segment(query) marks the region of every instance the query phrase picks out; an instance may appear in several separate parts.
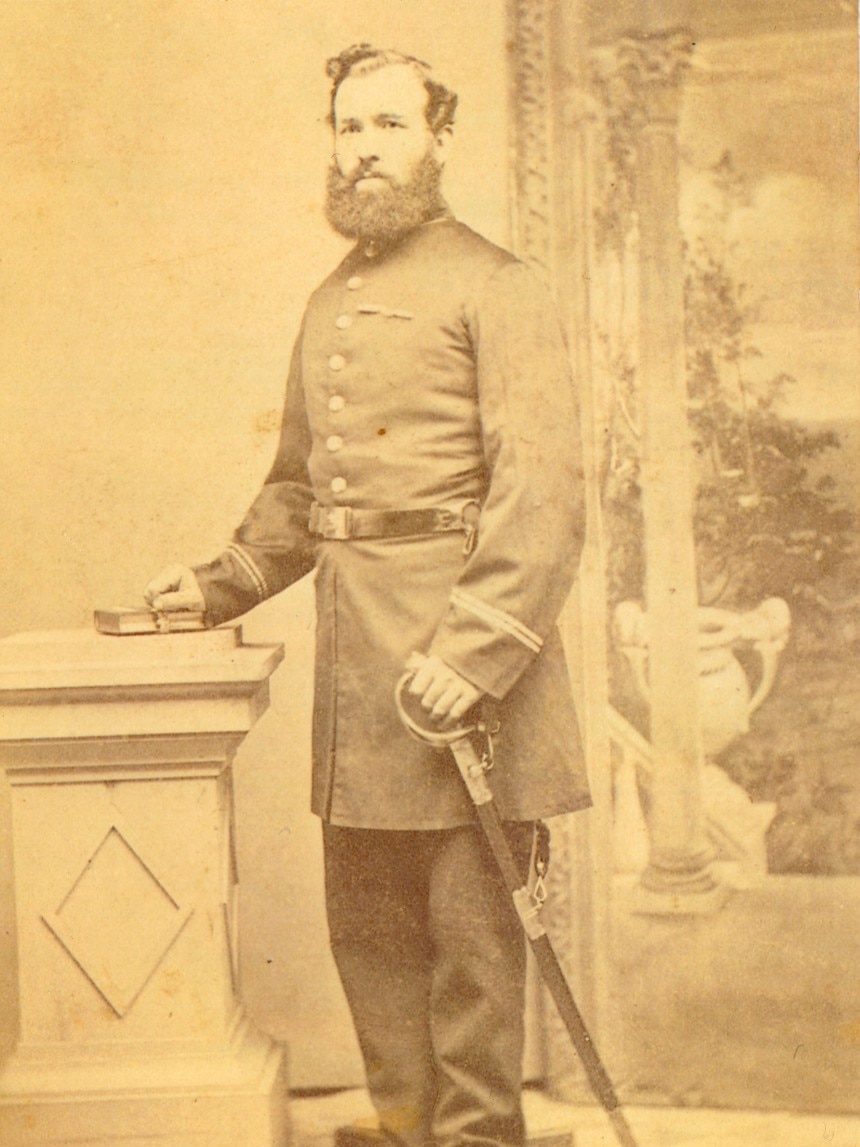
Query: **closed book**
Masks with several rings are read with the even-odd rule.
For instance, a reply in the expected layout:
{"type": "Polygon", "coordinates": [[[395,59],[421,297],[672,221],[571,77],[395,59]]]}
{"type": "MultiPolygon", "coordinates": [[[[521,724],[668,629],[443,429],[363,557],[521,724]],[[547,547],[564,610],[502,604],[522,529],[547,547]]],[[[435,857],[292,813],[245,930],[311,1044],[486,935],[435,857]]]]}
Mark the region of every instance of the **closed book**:
{"type": "Polygon", "coordinates": [[[138,607],[114,607],[107,609],[98,609],[94,611],[94,622],[96,630],[101,633],[111,635],[133,635],[200,631],[206,629],[203,611],[191,610],[159,611],[138,607]]]}

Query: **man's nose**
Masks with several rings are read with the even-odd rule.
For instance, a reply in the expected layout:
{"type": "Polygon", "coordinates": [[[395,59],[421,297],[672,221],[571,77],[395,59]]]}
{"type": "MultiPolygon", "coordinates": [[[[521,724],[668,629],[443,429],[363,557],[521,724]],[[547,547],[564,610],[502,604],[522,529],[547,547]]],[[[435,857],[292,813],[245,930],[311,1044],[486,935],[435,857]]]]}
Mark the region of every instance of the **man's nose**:
{"type": "Polygon", "coordinates": [[[362,163],[377,162],[380,158],[379,153],[379,149],[375,141],[367,137],[362,137],[357,149],[357,157],[362,163]]]}

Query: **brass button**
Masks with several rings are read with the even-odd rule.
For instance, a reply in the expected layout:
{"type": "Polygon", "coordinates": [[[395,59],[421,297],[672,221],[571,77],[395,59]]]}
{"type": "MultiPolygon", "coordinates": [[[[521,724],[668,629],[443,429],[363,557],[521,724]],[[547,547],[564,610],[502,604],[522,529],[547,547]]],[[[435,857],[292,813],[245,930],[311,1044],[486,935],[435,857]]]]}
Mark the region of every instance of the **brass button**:
{"type": "Polygon", "coordinates": [[[347,314],[342,314],[336,318],[335,324],[338,329],[344,330],[350,327],[353,322],[353,317],[347,314]]]}
{"type": "Polygon", "coordinates": [[[334,354],[329,359],[328,364],[330,369],[335,372],[342,370],[346,364],[346,360],[342,354],[334,354]]]}
{"type": "Polygon", "coordinates": [[[347,480],[341,476],[334,477],[329,485],[333,493],[337,494],[341,494],[347,490],[347,480]]]}
{"type": "Polygon", "coordinates": [[[356,290],[360,288],[363,283],[361,276],[356,275],[349,278],[347,282],[347,288],[350,290],[356,290]]]}
{"type": "Polygon", "coordinates": [[[331,452],[337,452],[343,447],[343,439],[337,435],[332,435],[327,438],[326,443],[326,448],[331,452]]]}
{"type": "Polygon", "coordinates": [[[328,410],[335,413],[342,411],[346,405],[346,400],[341,394],[335,394],[330,397],[328,401],[328,410]]]}

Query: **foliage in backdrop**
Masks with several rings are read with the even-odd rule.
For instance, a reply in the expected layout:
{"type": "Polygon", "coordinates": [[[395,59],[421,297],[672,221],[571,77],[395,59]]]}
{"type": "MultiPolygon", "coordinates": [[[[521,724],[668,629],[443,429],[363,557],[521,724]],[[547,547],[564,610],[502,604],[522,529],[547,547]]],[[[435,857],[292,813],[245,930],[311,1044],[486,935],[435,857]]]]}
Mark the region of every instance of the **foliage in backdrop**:
{"type": "MultiPolygon", "coordinates": [[[[822,711],[820,701],[853,674],[860,628],[860,574],[856,510],[835,476],[846,463],[840,434],[832,428],[805,424],[789,414],[793,376],[768,370],[752,334],[763,302],[735,272],[731,235],[733,214],[749,204],[751,192],[727,150],[707,174],[696,211],[687,219],[684,238],[685,341],[691,451],[696,464],[695,534],[700,604],[747,610],[772,595],[786,599],[792,612],[793,634],[778,692],[762,713],[763,728],[725,753],[719,763],[757,799],[777,801],[778,813],[769,835],[770,863],[776,871],[860,872],[860,787],[840,764],[847,741],[856,740],[858,719],[849,716],[844,736],[833,752],[834,710],[822,711]]],[[[637,136],[645,117],[636,75],[611,70],[595,75],[595,88],[601,105],[604,142],[603,184],[594,220],[604,326],[597,332],[609,427],[604,490],[609,608],[626,599],[643,599],[645,559],[642,546],[635,332],[637,241],[636,212],[637,136]]],[[[642,708],[616,672],[612,692],[617,705],[642,721],[642,708]]]]}

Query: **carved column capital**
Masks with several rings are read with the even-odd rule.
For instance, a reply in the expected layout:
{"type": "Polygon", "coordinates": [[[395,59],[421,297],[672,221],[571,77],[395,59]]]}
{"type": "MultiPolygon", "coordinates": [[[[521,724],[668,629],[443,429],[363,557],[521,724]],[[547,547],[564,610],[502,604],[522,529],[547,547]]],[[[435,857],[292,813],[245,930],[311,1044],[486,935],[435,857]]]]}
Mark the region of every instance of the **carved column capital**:
{"type": "Polygon", "coordinates": [[[625,36],[619,40],[617,50],[618,69],[626,76],[628,83],[641,93],[643,108],[648,123],[676,123],[679,117],[682,91],[682,83],[690,64],[694,44],[691,34],[685,31],[676,30],[657,35],[639,36],[625,36]]]}
{"type": "MultiPolygon", "coordinates": [[[[599,123],[600,117],[600,104],[594,92],[588,87],[570,82],[561,88],[558,97],[561,105],[560,110],[560,118],[566,128],[572,128],[579,124],[586,124],[593,125],[599,123]]],[[[594,73],[593,67],[588,74],[594,73]]]]}

